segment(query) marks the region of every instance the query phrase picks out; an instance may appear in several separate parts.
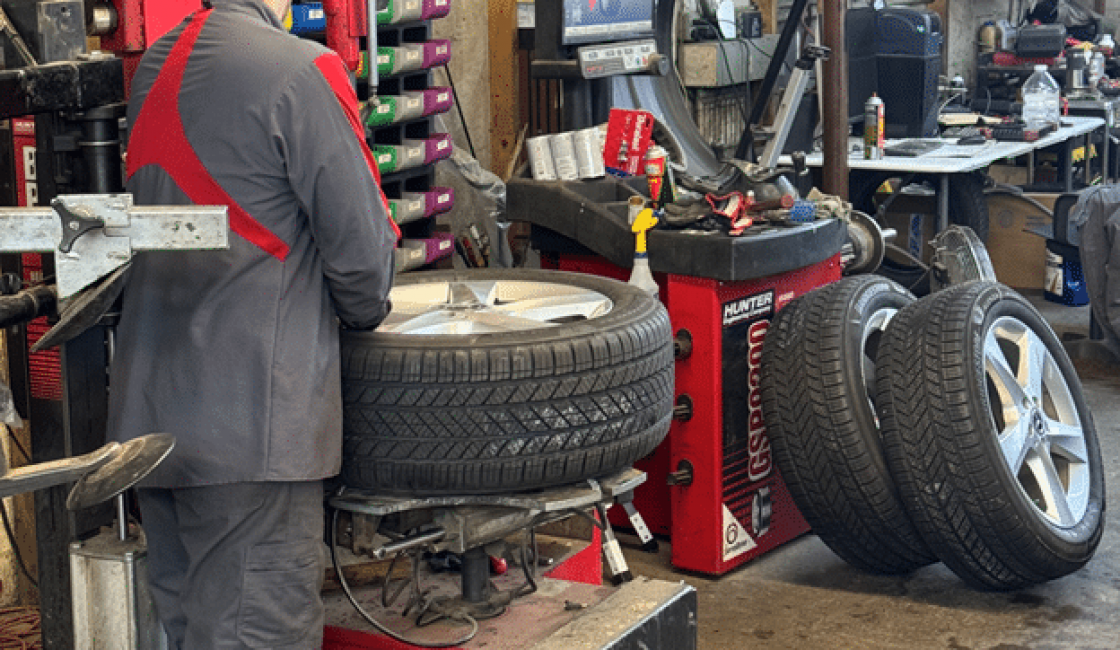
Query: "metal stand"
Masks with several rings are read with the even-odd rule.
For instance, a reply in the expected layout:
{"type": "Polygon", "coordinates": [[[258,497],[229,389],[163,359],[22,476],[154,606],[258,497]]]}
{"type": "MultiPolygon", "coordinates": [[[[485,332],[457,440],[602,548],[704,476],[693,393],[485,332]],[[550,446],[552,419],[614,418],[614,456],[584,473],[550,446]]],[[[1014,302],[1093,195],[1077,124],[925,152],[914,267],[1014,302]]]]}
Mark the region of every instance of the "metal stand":
{"type": "MultiPolygon", "coordinates": [[[[344,488],[329,503],[335,509],[375,520],[374,526],[353,526],[354,534],[361,530],[372,531],[393,541],[373,547],[370,554],[377,559],[401,553],[413,554],[412,601],[405,608],[405,616],[417,611],[415,625],[420,628],[443,618],[470,623],[477,631],[477,621],[499,616],[515,598],[535,592],[536,586],[531,567],[538,562],[535,547],[531,558],[523,542],[521,563],[526,571],[527,584],[512,591],[498,592],[491,586],[488,546],[518,533],[530,532],[540,525],[577,515],[591,519],[604,533],[603,553],[615,584],[632,580],[631,574],[606,517],[606,509],[615,503],[632,503],[633,490],[645,481],[646,474],[634,469],[627,469],[609,477],[574,485],[521,494],[473,495],[420,498],[381,496],[344,488]],[[418,585],[417,556],[424,551],[433,552],[448,551],[462,555],[460,593],[456,596],[433,596],[418,585]]],[[[412,642],[384,628],[358,605],[345,583],[340,567],[336,567],[348,597],[365,619],[384,633],[404,642],[412,642]]]]}
{"type": "Polygon", "coordinates": [[[784,94],[774,124],[775,132],[765,147],[758,163],[765,168],[772,169],[777,167],[779,158],[785,145],[797,111],[801,104],[803,95],[810,79],[810,73],[818,60],[828,60],[831,51],[827,48],[816,46],[807,46],[795,66],[784,94]]]}

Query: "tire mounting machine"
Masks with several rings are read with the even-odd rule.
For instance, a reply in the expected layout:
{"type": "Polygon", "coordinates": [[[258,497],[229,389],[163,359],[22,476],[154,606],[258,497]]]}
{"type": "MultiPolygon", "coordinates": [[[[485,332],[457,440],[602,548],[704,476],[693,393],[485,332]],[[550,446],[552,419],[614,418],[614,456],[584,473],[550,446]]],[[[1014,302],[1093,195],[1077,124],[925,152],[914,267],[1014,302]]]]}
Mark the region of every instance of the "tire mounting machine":
{"type": "MultiPolygon", "coordinates": [[[[849,235],[844,220],[823,219],[790,227],[748,230],[742,236],[662,230],[648,232],[648,259],[673,325],[677,358],[675,418],[669,435],[656,452],[636,465],[650,476],[635,492],[633,503],[653,533],[671,537],[674,567],[718,576],[808,531],[771,459],[758,386],[761,348],[772,315],[795,297],[841,277],[841,254],[849,235]]],[[[629,277],[634,241],[627,218],[628,198],[645,195],[646,183],[642,177],[568,181],[535,181],[523,170],[508,182],[508,219],[531,222],[533,243],[542,253],[542,267],[603,275],[625,281],[629,277]]],[[[667,126],[686,151],[690,166],[708,167],[693,176],[714,178],[725,171],[705,160],[711,157],[690,118],[675,73],[661,65],[623,77],[603,78],[579,66],[589,48],[618,49],[625,44],[562,46],[559,3],[536,3],[534,76],[563,79],[564,130],[577,130],[605,123],[610,108],[645,108],[667,126]]],[[[655,25],[671,25],[675,2],[658,2],[655,25]]],[[[658,28],[658,51],[672,52],[671,30],[658,28]]],[[[629,526],[628,519],[616,510],[616,525],[629,526]]],[[[772,62],[780,68],[782,56],[775,55],[772,62]]]]}

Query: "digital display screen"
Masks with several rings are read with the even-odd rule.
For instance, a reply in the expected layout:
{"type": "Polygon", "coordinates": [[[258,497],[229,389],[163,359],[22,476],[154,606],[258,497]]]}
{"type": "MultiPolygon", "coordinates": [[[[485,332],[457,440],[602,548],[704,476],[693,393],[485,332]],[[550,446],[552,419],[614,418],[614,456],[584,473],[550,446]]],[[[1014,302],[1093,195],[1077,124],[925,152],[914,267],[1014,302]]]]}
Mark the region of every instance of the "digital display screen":
{"type": "Polygon", "coordinates": [[[653,14],[656,0],[564,0],[564,10],[562,34],[562,42],[566,45],[607,42],[649,37],[654,36],[653,14]]]}

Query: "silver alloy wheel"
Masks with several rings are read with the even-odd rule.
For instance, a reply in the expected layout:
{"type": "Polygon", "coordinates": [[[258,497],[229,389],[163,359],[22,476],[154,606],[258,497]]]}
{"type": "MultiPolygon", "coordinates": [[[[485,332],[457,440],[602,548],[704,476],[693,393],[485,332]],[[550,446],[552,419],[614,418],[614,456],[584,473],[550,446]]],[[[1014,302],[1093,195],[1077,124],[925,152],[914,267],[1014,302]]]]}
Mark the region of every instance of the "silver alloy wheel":
{"type": "Polygon", "coordinates": [[[992,405],[992,414],[1003,456],[1023,493],[1051,524],[1061,528],[1074,527],[1085,515],[1090,496],[1091,472],[1085,434],[1073,395],[1056,361],[1038,335],[1018,319],[1004,316],[994,321],[984,340],[984,362],[992,405]]]}
{"type": "Polygon", "coordinates": [[[614,303],[606,295],[583,287],[550,282],[515,280],[463,280],[412,284],[394,287],[391,292],[392,311],[376,331],[412,335],[461,335],[502,333],[541,329],[601,317],[611,312],[614,303]]]}

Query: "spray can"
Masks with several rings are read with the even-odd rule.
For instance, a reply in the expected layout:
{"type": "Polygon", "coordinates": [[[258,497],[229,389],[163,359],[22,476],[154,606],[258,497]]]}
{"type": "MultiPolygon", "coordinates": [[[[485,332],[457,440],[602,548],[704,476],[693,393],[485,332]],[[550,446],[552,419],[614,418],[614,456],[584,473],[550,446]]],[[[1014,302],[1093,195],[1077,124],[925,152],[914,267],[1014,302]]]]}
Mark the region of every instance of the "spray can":
{"type": "Polygon", "coordinates": [[[668,152],[658,145],[652,145],[645,156],[644,168],[647,178],[649,196],[655,208],[660,206],[663,187],[667,171],[668,152]]]}
{"type": "Polygon", "coordinates": [[[883,102],[874,92],[865,103],[864,112],[864,159],[873,160],[881,159],[883,155],[885,132],[885,115],[883,102]]]}

